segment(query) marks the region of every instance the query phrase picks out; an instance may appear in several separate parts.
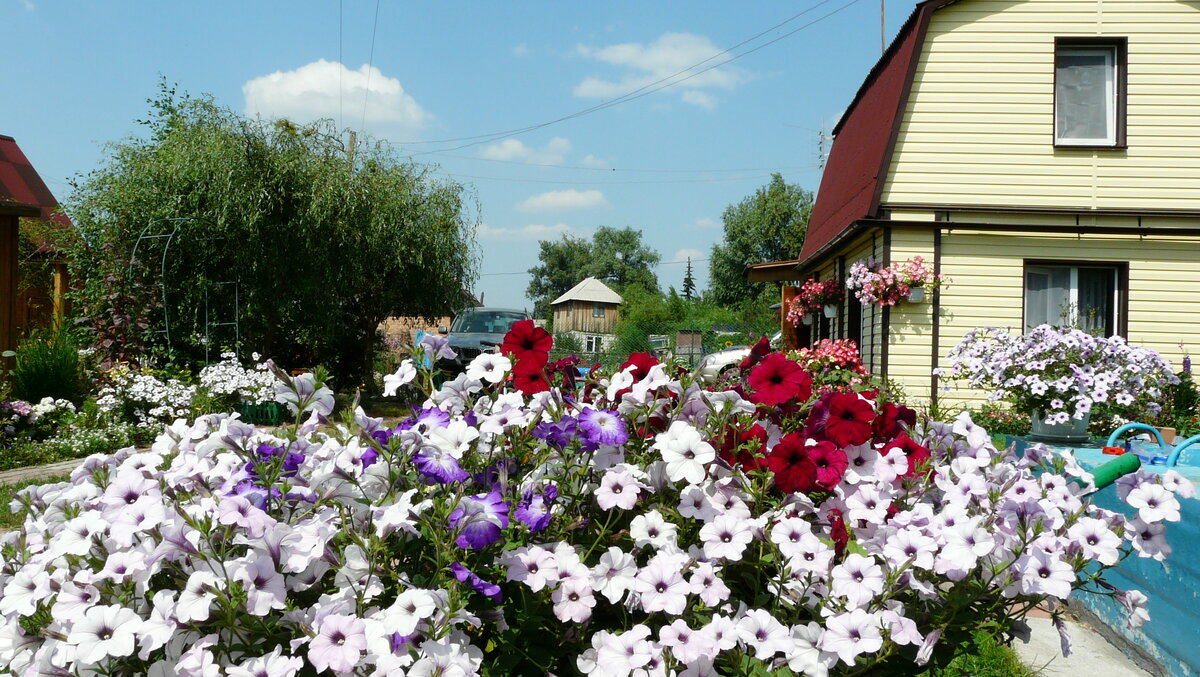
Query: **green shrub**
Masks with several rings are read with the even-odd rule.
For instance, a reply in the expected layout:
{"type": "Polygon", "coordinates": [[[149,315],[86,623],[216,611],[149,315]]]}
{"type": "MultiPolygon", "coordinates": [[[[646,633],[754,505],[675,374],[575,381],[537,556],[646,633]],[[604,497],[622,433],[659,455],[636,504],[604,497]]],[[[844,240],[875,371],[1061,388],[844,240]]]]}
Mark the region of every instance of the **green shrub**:
{"type": "Polygon", "coordinates": [[[46,397],[66,399],[79,404],[86,394],[83,381],[83,366],[76,344],[65,332],[55,331],[36,334],[22,341],[18,347],[11,376],[13,395],[28,402],[37,402],[46,397]]]}
{"type": "Polygon", "coordinates": [[[1026,435],[1030,433],[1031,425],[1029,412],[1020,412],[994,404],[985,404],[977,411],[972,413],[973,422],[985,428],[993,435],[1026,435]]]}

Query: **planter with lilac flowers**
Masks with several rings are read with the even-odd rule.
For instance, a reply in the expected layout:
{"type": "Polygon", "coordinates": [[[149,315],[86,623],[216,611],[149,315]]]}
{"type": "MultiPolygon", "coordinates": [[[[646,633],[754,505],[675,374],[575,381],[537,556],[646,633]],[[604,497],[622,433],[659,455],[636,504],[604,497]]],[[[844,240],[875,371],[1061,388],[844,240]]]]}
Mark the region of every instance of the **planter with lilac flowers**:
{"type": "MultiPolygon", "coordinates": [[[[1127,479],[1124,494],[1133,505],[1151,494],[1157,507],[1130,518],[1091,505],[1085,495],[1093,479],[1070,455],[1041,448],[1020,458],[992,446],[990,436],[964,413],[952,422],[930,421],[874,392],[814,391],[812,376],[798,363],[768,349],[752,352],[731,390],[705,387],[683,369],[637,353],[614,371],[593,370],[577,385],[574,360],[549,361],[550,337],[530,323],[517,323],[497,356],[481,355],[458,377],[430,390],[411,416],[391,426],[358,410],[330,425],[331,391],[312,375],[277,374],[279,394],[296,425],[267,431],[223,413],[170,424],[147,452],[92,456],[65,483],[27,488],[19,495],[28,516],[0,545],[0,656],[13,674],[296,675],[661,675],[698,676],[906,674],[942,668],[980,628],[1004,642],[1028,632],[1023,616],[1039,604],[1062,614],[1066,600],[1096,588],[1126,606],[1132,626],[1146,622],[1145,595],[1103,587],[1106,571],[1122,557],[1165,558],[1164,523],[1178,519],[1176,493],[1192,486],[1171,473],[1127,479]]],[[[433,381],[416,354],[385,381],[391,391],[433,381]]]]}
{"type": "Polygon", "coordinates": [[[1050,440],[1072,442],[1088,439],[1087,424],[1096,412],[1131,420],[1141,420],[1156,417],[1161,410],[1160,400],[1167,389],[1179,382],[1168,361],[1155,351],[1130,344],[1120,337],[1098,337],[1077,329],[1042,325],[1021,336],[1004,329],[989,327],[969,332],[948,356],[949,366],[938,371],[939,375],[965,380],[970,387],[987,391],[991,401],[1006,401],[1020,411],[1032,413],[1033,435],[1050,440]]]}

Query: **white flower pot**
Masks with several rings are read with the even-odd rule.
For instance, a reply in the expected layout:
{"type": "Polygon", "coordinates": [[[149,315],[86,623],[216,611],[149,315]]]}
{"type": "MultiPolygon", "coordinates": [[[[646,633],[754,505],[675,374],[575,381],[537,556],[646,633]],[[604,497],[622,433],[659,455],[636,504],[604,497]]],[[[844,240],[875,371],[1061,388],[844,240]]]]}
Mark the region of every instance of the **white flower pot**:
{"type": "Polygon", "coordinates": [[[925,292],[924,288],[911,288],[907,298],[908,301],[914,303],[920,303],[924,301],[925,296],[925,292]]]}
{"type": "Polygon", "coordinates": [[[824,305],[823,309],[824,317],[831,319],[835,318],[837,316],[839,308],[837,305],[824,305]]]}
{"type": "Polygon", "coordinates": [[[813,314],[805,313],[802,317],[802,323],[805,325],[813,325],[813,314]]]}
{"type": "Polygon", "coordinates": [[[1089,411],[1082,419],[1071,418],[1067,423],[1055,424],[1049,424],[1043,420],[1041,411],[1035,409],[1031,415],[1031,436],[1040,440],[1054,442],[1085,442],[1089,440],[1087,430],[1091,415],[1089,411]]]}

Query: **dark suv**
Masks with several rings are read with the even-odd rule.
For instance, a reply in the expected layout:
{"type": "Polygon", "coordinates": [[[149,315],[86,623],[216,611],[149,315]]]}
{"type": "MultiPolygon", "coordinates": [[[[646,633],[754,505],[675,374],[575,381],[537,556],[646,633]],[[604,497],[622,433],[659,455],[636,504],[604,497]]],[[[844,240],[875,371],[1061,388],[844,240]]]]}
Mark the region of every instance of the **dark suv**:
{"type": "Polygon", "coordinates": [[[530,315],[522,310],[499,308],[479,307],[464,309],[456,316],[449,328],[439,327],[439,333],[448,334],[450,347],[458,354],[456,360],[440,360],[437,367],[456,373],[463,371],[470,362],[483,352],[496,352],[511,326],[518,321],[531,319],[530,315]]]}

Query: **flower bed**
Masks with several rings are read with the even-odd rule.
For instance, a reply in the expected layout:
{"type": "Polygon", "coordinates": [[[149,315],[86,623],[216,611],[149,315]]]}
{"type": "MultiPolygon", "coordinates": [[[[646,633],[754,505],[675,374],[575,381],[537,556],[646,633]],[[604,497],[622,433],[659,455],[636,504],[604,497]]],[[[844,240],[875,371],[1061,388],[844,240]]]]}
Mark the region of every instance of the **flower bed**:
{"type": "Polygon", "coordinates": [[[1131,345],[1121,337],[1097,337],[1077,329],[1042,325],[1023,335],[1015,335],[1004,329],[989,327],[969,332],[948,356],[950,367],[938,371],[940,375],[965,379],[971,387],[989,391],[991,401],[1007,400],[1023,413],[1041,410],[1049,423],[1064,423],[1091,415],[1094,409],[1105,415],[1135,420],[1159,414],[1164,389],[1179,383],[1168,362],[1155,351],[1131,345]]]}
{"type": "MultiPolygon", "coordinates": [[[[812,394],[812,379],[799,364],[778,353],[754,352],[733,390],[704,391],[689,376],[640,353],[614,372],[562,390],[571,368],[548,361],[549,337],[530,323],[518,323],[497,355],[483,355],[393,429],[359,412],[339,427],[320,428],[333,396],[313,376],[281,377],[280,392],[296,414],[297,429],[281,437],[222,414],[175,422],[146,453],[91,457],[67,483],[30,489],[21,496],[30,512],[22,528],[3,539],[0,658],[11,670],[196,675],[316,674],[423,675],[441,674],[750,675],[781,668],[809,675],[870,673],[944,664],[980,627],[1006,638],[1026,631],[1021,617],[1036,604],[1050,602],[1055,610],[1078,588],[1103,590],[1102,573],[1124,554],[1164,558],[1163,522],[1179,518],[1173,490],[1186,491],[1172,474],[1139,478],[1123,491],[1138,518],[1092,508],[1081,495],[1092,479],[1071,458],[1036,452],[1019,459],[993,448],[987,433],[964,416],[952,423],[918,421],[912,411],[856,393],[812,394]]],[[[408,361],[387,382],[392,391],[428,377],[408,361]]],[[[1106,590],[1128,605],[1132,624],[1146,620],[1137,593],[1106,590]]]]}

